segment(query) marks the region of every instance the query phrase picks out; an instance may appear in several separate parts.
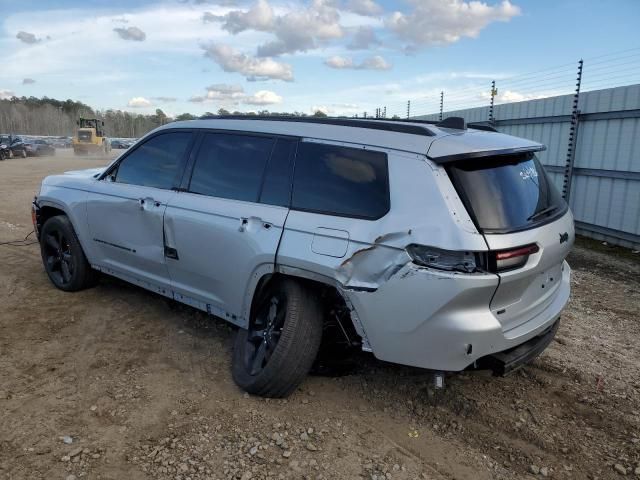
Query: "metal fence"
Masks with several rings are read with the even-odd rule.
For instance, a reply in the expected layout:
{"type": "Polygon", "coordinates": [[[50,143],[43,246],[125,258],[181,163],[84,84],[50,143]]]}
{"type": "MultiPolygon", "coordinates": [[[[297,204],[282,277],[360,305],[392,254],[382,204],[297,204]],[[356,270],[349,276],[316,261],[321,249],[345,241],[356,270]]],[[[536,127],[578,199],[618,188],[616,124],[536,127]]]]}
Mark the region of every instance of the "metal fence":
{"type": "MultiPolygon", "coordinates": [[[[507,104],[495,105],[493,109],[493,125],[502,132],[539,141],[547,146],[547,150],[538,156],[558,187],[569,201],[575,217],[578,232],[587,236],[630,248],[640,248],[640,84],[581,93],[578,97],[574,94],[507,104]],[[573,102],[577,99],[576,109],[573,102]]],[[[487,122],[491,115],[491,106],[444,112],[444,116],[462,116],[469,122],[487,122]]],[[[440,113],[414,117],[429,120],[439,120],[440,113]]]]}
{"type": "Polygon", "coordinates": [[[464,117],[468,123],[479,122],[489,123],[502,132],[539,141],[548,147],[540,155],[540,159],[571,206],[575,216],[577,231],[583,235],[636,249],[640,248],[640,117],[640,46],[628,49],[522,74],[453,87],[449,78],[439,90],[405,102],[396,102],[355,116],[386,118],[411,118],[429,120],[440,120],[448,116],[464,117]]]}

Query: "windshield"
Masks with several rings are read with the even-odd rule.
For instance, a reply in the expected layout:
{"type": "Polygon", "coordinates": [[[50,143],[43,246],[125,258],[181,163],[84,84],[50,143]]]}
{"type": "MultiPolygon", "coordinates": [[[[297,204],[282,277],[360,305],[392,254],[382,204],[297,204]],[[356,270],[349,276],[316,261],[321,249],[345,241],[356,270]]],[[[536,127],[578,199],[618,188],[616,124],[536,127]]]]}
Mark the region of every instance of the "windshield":
{"type": "Polygon", "coordinates": [[[527,154],[497,156],[487,159],[471,159],[452,164],[447,171],[464,203],[479,229],[484,232],[503,233],[527,229],[563,214],[568,207],[544,170],[538,159],[532,153],[527,154]]]}
{"type": "Polygon", "coordinates": [[[79,130],[78,133],[78,139],[82,141],[91,141],[92,135],[92,134],[91,130],[79,130]]]}

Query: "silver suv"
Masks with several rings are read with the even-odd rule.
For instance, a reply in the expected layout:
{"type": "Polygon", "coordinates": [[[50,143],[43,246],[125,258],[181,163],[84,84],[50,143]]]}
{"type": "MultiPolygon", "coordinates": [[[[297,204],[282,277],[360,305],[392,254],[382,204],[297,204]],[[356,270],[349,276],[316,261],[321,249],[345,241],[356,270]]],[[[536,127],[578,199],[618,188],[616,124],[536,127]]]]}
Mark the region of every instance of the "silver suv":
{"type": "Polygon", "coordinates": [[[501,375],[536,357],[549,343],[557,330],[559,317],[568,300],[570,269],[565,260],[574,239],[573,216],[534,154],[544,145],[491,131],[485,126],[470,127],[457,117],[439,123],[354,119],[244,118],[206,119],[168,124],[148,134],[106,168],[71,172],[46,178],[32,207],[46,273],[57,288],[72,292],[93,285],[98,270],[227,320],[238,327],[234,346],[233,377],[240,387],[254,394],[276,397],[289,395],[309,372],[323,342],[356,346],[382,360],[444,372],[486,367],[501,375]]]}

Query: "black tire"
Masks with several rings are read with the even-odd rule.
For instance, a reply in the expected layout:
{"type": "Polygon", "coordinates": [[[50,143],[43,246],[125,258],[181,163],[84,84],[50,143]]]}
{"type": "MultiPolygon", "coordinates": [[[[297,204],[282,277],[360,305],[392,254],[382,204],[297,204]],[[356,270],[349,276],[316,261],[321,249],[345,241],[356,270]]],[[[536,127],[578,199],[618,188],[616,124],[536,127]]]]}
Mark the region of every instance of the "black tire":
{"type": "Polygon", "coordinates": [[[236,335],[233,353],[232,372],[234,381],[243,389],[251,394],[274,398],[286,397],[294,391],[305,378],[312,366],[321,343],[323,322],[321,305],[310,289],[291,279],[277,280],[262,296],[253,313],[248,329],[239,329],[236,335]],[[257,359],[260,351],[264,351],[264,360],[257,359]]]}
{"type": "Polygon", "coordinates": [[[44,268],[52,283],[58,288],[64,291],[78,291],[94,285],[96,278],[96,272],[92,269],[85,256],[72,225],[68,218],[62,214],[49,218],[43,225],[40,237],[41,252],[44,268]]]}

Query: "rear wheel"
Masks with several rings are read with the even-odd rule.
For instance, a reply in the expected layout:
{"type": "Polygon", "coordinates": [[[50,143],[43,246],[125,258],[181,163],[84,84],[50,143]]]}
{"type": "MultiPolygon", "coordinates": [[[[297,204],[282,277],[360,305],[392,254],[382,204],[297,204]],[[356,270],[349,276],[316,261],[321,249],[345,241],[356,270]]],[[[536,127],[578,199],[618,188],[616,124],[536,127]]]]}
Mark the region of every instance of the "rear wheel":
{"type": "Polygon", "coordinates": [[[236,336],[233,355],[233,378],[240,387],[250,393],[267,397],[286,397],[304,380],[314,361],[321,342],[323,320],[321,306],[310,290],[294,280],[285,279],[274,282],[261,297],[253,313],[248,329],[239,329],[236,336]]]}
{"type": "Polygon", "coordinates": [[[95,282],[96,274],[88,262],[81,247],[71,223],[66,216],[60,215],[48,219],[43,226],[40,239],[42,260],[47,274],[52,283],[58,288],[65,291],[77,291],[92,286],[95,282]]]}

